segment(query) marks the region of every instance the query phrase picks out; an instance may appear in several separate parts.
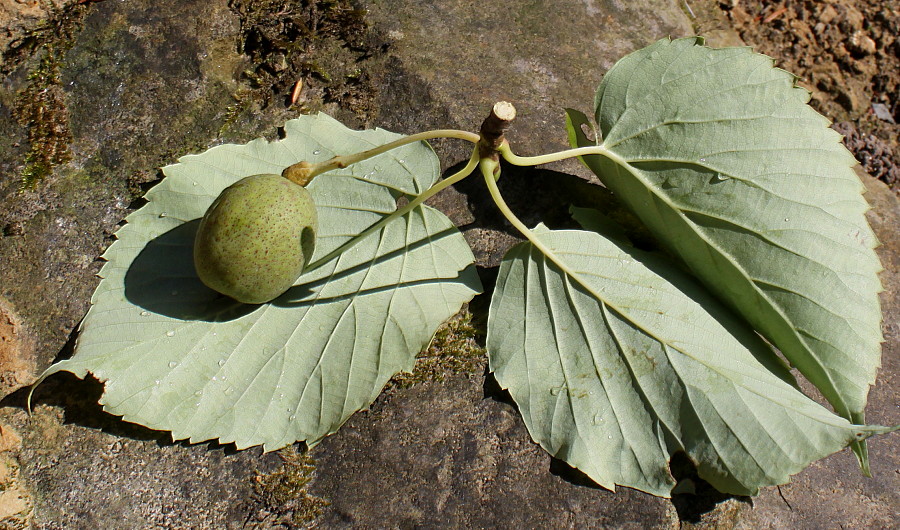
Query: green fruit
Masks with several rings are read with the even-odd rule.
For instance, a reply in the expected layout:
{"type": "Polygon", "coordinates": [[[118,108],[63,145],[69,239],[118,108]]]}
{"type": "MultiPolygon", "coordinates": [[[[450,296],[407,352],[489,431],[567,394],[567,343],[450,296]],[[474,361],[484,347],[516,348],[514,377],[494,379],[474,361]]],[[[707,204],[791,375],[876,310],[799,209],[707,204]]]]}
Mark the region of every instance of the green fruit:
{"type": "Polygon", "coordinates": [[[207,286],[241,302],[254,304],[265,303],[279,296],[294,284],[313,253],[317,228],[317,216],[314,202],[308,190],[278,175],[264,174],[244,178],[224,190],[211,205],[200,222],[194,245],[194,263],[199,278],[207,286]]]}

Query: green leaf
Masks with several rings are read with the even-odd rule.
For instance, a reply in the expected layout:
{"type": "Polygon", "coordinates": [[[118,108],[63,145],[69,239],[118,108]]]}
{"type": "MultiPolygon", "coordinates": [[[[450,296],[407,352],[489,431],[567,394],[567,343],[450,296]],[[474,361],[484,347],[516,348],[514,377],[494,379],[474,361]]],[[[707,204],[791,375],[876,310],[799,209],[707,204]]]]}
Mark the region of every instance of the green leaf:
{"type": "MultiPolygon", "coordinates": [[[[222,189],[248,175],[279,172],[299,160],[318,161],[371,148],[400,137],[385,131],[351,131],[326,115],[289,120],[284,140],[270,143],[260,139],[245,145],[222,145],[163,169],[167,177],[147,194],[148,204],[131,215],[104,256],[103,277],[80,329],[75,356],[52,367],[50,373],[66,369],[82,378],[88,371],[106,384],[101,401],[106,411],[151,428],[172,431],[173,438],[196,442],[214,438],[241,448],[261,444],[270,451],[303,439],[311,446],[334,431],[356,411],[371,404],[393,373],[413,368],[415,354],[427,345],[436,328],[481,290],[470,249],[461,234],[445,216],[430,207],[420,207],[386,225],[321,268],[301,276],[296,285],[271,303],[257,306],[239,304],[208,289],[197,278],[192,263],[192,245],[199,218],[222,189]]],[[[429,188],[439,178],[439,161],[427,145],[420,142],[317,178],[308,186],[317,206],[320,226],[314,259],[321,257],[395,210],[397,198],[413,196],[429,188]]]]}
{"type": "MultiPolygon", "coordinates": [[[[856,162],[824,118],[807,105],[809,92],[795,86],[793,75],[772,67],[772,59],[743,48],[708,49],[697,38],[664,40],[623,58],[607,73],[596,92],[596,117],[606,155],[584,158],[594,172],[701,281],[770,340],[819,389],[841,416],[862,424],[866,397],[880,363],[881,313],[877,294],[882,290],[877,274],[883,269],[873,249],[878,243],[864,216],[869,207],[861,195],[863,187],[851,168],[856,162]]],[[[863,445],[855,448],[865,471],[867,465],[863,445]]],[[[578,146],[591,144],[583,135],[574,138],[578,146]]],[[[574,114],[568,123],[581,123],[583,119],[574,114]]]]}
{"type": "Polygon", "coordinates": [[[588,231],[551,231],[539,226],[534,233],[539,244],[523,243],[513,248],[504,258],[491,304],[487,340],[491,368],[501,386],[510,391],[533,438],[550,453],[576,467],[604,487],[626,486],[667,497],[675,484],[668,467],[669,455],[683,450],[697,466],[699,475],[724,493],[755,495],[761,486],[783,483],[811,462],[840,449],[851,442],[888,429],[855,426],[818,405],[793,386],[790,376],[778,362],[769,347],[748,327],[681,272],[655,257],[588,231]]]}

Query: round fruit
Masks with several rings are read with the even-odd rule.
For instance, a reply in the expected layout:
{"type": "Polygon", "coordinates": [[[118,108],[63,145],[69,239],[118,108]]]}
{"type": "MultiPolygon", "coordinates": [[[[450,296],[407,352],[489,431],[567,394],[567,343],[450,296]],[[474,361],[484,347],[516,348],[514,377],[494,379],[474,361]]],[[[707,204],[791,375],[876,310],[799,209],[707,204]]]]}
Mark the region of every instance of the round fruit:
{"type": "Polygon", "coordinates": [[[194,245],[194,264],[200,280],[210,288],[244,303],[257,304],[268,302],[285,292],[300,275],[313,253],[317,228],[317,216],[314,202],[308,190],[278,175],[264,174],[244,178],[224,190],[211,205],[200,222],[194,245]]]}

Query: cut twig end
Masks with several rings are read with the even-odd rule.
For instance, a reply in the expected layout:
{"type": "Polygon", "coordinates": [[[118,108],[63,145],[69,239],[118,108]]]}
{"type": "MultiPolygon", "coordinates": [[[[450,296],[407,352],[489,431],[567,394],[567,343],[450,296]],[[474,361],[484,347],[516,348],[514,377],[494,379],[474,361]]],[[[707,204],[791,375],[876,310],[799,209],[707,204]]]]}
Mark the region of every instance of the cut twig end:
{"type": "Polygon", "coordinates": [[[479,151],[482,158],[491,158],[498,159],[497,150],[505,140],[504,135],[507,130],[516,116],[516,110],[512,103],[502,101],[494,104],[490,114],[483,122],[480,129],[481,140],[479,143],[479,151]]]}
{"type": "Polygon", "coordinates": [[[505,101],[494,103],[492,110],[492,114],[501,121],[510,122],[516,118],[516,110],[513,104],[505,101]]]}

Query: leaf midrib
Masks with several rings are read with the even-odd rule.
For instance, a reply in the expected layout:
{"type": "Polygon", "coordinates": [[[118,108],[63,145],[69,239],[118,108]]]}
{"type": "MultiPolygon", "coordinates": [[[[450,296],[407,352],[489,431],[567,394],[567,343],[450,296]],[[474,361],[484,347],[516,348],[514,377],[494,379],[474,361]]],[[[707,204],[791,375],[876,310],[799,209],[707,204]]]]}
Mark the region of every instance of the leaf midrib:
{"type": "MultiPolygon", "coordinates": [[[[789,331],[804,348],[809,359],[813,360],[821,375],[829,384],[832,397],[829,401],[836,407],[835,400],[847,412],[845,417],[849,417],[850,409],[837,388],[830,374],[816,352],[810,348],[780,308],[763,292],[759,289],[747,272],[726,252],[713,243],[702,230],[699,230],[695,223],[688,218],[666,195],[644,178],[640,170],[631,165],[627,160],[608,148],[603,144],[599,144],[597,148],[600,152],[598,156],[604,156],[615,164],[624,169],[643,185],[646,190],[665,205],[688,225],[693,228],[693,233],[702,240],[707,247],[719,254],[738,272],[758,295],[768,303],[773,313],[778,315],[782,323],[786,325],[789,331]]],[[[684,161],[689,165],[694,165],[693,161],[684,161]]],[[[672,161],[662,159],[659,161],[672,161]]]]}
{"type": "MultiPolygon", "coordinates": [[[[611,303],[591,286],[587,281],[582,278],[579,272],[570,267],[551,249],[538,239],[543,234],[535,234],[535,238],[528,242],[533,245],[564,273],[570,276],[592,296],[611,309],[621,315],[649,337],[661,344],[699,363],[726,380],[731,381],[731,378],[716,367],[712,366],[700,359],[695,357],[682,348],[661,338],[637,321],[628,313],[615,304],[611,303]]],[[[766,400],[772,399],[760,390],[743,384],[735,383],[735,385],[766,400]]],[[[800,414],[825,424],[823,418],[811,416],[804,411],[794,408],[790,408],[795,413],[800,414]]],[[[843,427],[830,420],[828,423],[836,427],[843,427]]]]}

